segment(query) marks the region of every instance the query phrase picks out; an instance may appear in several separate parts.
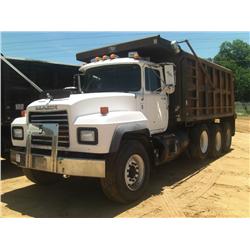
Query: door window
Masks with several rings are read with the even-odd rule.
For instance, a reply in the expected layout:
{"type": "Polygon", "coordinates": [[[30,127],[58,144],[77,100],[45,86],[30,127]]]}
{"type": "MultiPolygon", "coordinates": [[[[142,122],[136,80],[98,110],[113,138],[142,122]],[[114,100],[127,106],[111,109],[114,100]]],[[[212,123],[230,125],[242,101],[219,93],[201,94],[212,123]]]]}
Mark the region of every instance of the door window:
{"type": "Polygon", "coordinates": [[[161,85],[160,74],[160,72],[159,71],[151,68],[146,68],[145,71],[145,82],[146,90],[150,91],[154,91],[158,89],[159,89],[160,92],[161,85]]]}

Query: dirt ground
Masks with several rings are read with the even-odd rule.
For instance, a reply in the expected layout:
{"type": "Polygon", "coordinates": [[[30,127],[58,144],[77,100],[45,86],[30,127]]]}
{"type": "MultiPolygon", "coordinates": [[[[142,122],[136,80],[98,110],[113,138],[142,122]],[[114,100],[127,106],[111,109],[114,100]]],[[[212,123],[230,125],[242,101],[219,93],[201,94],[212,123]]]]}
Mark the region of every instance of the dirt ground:
{"type": "Polygon", "coordinates": [[[70,178],[65,180],[58,184],[47,187],[42,187],[35,185],[24,177],[20,169],[3,163],[2,169],[1,192],[1,217],[250,217],[250,163],[249,159],[250,151],[250,118],[237,118],[237,130],[236,134],[233,138],[232,149],[229,153],[214,161],[209,160],[202,163],[194,162],[183,157],[179,159],[158,168],[152,174],[149,189],[143,198],[136,203],[128,205],[120,205],[107,200],[103,194],[97,179],[75,178],[70,178]]]}

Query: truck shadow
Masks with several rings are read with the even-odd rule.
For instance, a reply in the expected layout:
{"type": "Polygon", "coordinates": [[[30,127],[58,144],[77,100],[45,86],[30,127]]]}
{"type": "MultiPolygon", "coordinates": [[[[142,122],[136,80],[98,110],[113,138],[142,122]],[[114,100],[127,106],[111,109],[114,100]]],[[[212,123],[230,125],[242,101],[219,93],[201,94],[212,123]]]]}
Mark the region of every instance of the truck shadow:
{"type": "Polygon", "coordinates": [[[18,177],[23,175],[23,173],[21,169],[22,168],[17,167],[9,162],[7,159],[7,161],[5,160],[6,161],[1,161],[1,180],[4,180],[18,177]]]}
{"type": "MultiPolygon", "coordinates": [[[[139,203],[153,195],[160,194],[164,188],[177,185],[206,168],[211,163],[211,159],[204,162],[195,162],[183,156],[175,161],[169,163],[164,166],[158,167],[152,172],[149,187],[147,192],[142,199],[135,203],[124,205],[118,204],[108,200],[102,192],[98,179],[82,178],[76,178],[72,177],[52,186],[47,186],[45,187],[32,184],[32,185],[5,193],[3,194],[1,198],[8,208],[24,215],[27,215],[33,217],[60,218],[64,217],[79,218],[112,218],[139,204],[139,203]]],[[[3,217],[8,217],[8,215],[3,215],[3,217]]]]}

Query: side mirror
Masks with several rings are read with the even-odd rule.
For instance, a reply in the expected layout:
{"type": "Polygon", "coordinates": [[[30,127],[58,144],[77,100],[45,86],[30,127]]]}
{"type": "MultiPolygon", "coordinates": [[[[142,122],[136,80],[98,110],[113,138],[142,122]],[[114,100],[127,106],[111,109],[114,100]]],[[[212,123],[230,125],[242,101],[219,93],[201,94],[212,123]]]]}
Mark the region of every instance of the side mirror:
{"type": "Polygon", "coordinates": [[[73,75],[73,86],[77,86],[78,78],[78,74],[74,74],[76,75],[73,75]]]}
{"type": "Polygon", "coordinates": [[[175,65],[171,63],[164,65],[164,69],[165,83],[166,85],[162,91],[162,92],[166,94],[170,94],[174,93],[175,89],[175,65]]]}
{"type": "Polygon", "coordinates": [[[175,53],[178,54],[181,52],[180,46],[178,45],[177,41],[172,41],[171,44],[171,46],[175,53]]]}
{"type": "Polygon", "coordinates": [[[84,77],[84,74],[82,73],[80,74],[75,74],[73,77],[73,83],[74,87],[76,87],[81,93],[82,91],[81,87],[82,85],[82,81],[84,77]]]}

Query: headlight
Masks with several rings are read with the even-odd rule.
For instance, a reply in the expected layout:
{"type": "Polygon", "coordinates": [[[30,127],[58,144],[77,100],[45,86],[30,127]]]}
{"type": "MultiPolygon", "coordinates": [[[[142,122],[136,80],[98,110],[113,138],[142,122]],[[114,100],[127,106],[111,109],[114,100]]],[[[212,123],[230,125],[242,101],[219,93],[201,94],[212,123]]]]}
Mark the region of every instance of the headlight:
{"type": "Polygon", "coordinates": [[[87,144],[94,145],[98,144],[98,130],[95,128],[79,128],[78,127],[77,132],[78,143],[83,144],[87,144]]]}
{"type": "Polygon", "coordinates": [[[16,140],[23,140],[24,138],[24,132],[23,127],[12,127],[12,138],[16,140]]]}

